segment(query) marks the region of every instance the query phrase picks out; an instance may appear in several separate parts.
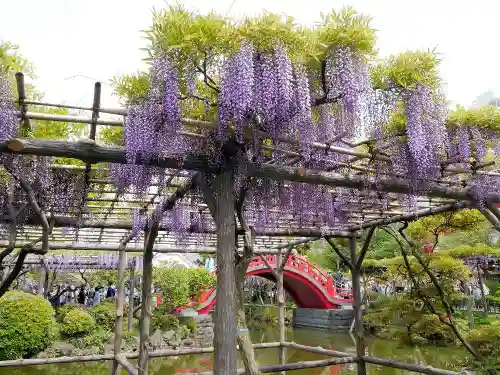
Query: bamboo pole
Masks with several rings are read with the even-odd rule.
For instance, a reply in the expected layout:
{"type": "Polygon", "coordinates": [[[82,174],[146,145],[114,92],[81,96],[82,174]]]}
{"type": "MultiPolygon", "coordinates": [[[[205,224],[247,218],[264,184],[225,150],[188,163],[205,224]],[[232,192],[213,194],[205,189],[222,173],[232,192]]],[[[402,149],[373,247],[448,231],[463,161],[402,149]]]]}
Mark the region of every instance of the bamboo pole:
{"type": "MultiPolygon", "coordinates": [[[[365,152],[361,152],[351,148],[347,149],[329,144],[318,142],[308,142],[313,149],[333,152],[341,154],[353,156],[358,159],[373,159],[381,161],[390,162],[390,158],[384,155],[380,154],[365,152]]],[[[17,112],[18,117],[24,116],[25,119],[40,119],[45,120],[91,124],[94,119],[87,117],[75,116],[55,115],[27,112],[17,112]]],[[[474,173],[495,176],[500,176],[500,173],[494,172],[483,171],[478,168],[473,169],[469,168],[455,167],[448,167],[453,163],[445,161],[441,165],[446,168],[445,172],[458,173],[474,173]]],[[[184,125],[213,129],[218,129],[218,123],[183,118],[181,120],[184,125]]],[[[119,108],[115,109],[107,108],[101,108],[100,112],[105,113],[125,116],[128,113],[126,109],[119,108]]],[[[117,120],[107,119],[105,120],[98,120],[97,125],[119,126],[123,126],[123,120],[117,120]]],[[[284,137],[278,137],[277,140],[291,145],[298,146],[297,140],[284,137]]],[[[269,136],[267,132],[257,131],[255,132],[263,136],[269,136]]],[[[69,108],[77,108],[87,110],[93,110],[80,107],[66,106],[69,108]]],[[[46,105],[60,107],[62,105],[46,103],[46,105]]],[[[494,161],[486,165],[489,166],[494,165],[494,161]]],[[[193,136],[198,136],[200,135],[192,133],[193,136]]],[[[34,103],[32,100],[30,103],[34,103]]]]}
{"type": "Polygon", "coordinates": [[[387,359],[383,359],[375,357],[364,356],[363,359],[365,362],[382,366],[390,367],[405,370],[424,374],[433,375],[458,375],[463,373],[440,369],[429,366],[424,366],[413,364],[408,364],[397,362],[392,361],[387,359]]]}
{"type": "MultiPolygon", "coordinates": [[[[430,375],[457,375],[461,373],[442,369],[435,368],[428,366],[423,366],[419,365],[402,363],[370,356],[362,356],[365,362],[384,366],[407,370],[419,373],[422,373],[430,375]]],[[[334,357],[349,357],[353,355],[351,353],[343,352],[327,349],[320,347],[313,347],[287,342],[284,346],[291,348],[306,351],[312,353],[331,356],[334,357]]]]}
{"type": "Polygon", "coordinates": [[[151,307],[152,270],[153,268],[153,245],[158,233],[157,228],[152,228],[147,233],[145,243],[145,250],[143,258],[142,292],[142,305],[140,321],[140,339],[138,363],[138,367],[143,375],[148,373],[148,347],[149,341],[150,319],[152,314],[151,307]]]}
{"type": "Polygon", "coordinates": [[[447,204],[436,207],[423,209],[410,214],[401,215],[393,216],[393,217],[369,221],[358,226],[351,226],[350,230],[351,229],[357,231],[368,228],[376,226],[384,226],[392,223],[408,221],[413,221],[419,219],[423,217],[430,216],[440,213],[450,212],[459,210],[467,208],[471,205],[470,202],[456,202],[458,203],[447,204]]]}
{"type": "MultiPolygon", "coordinates": [[[[105,361],[114,359],[114,354],[106,354],[102,355],[98,355],[67,357],[61,357],[41,359],[27,359],[0,361],[0,368],[23,367],[27,366],[57,364],[105,361]]],[[[373,364],[401,369],[431,375],[459,375],[460,373],[432,367],[401,363],[374,357],[364,356],[364,361],[373,364]]],[[[174,349],[167,349],[148,352],[150,358],[167,357],[173,357],[185,355],[202,354],[211,353],[215,350],[212,346],[207,348],[174,349]]],[[[284,346],[313,353],[350,360],[353,363],[355,360],[350,353],[340,352],[319,347],[312,347],[289,342],[285,342],[284,346]]],[[[261,368],[261,372],[271,372],[275,372],[296,369],[296,363],[291,363],[278,368],[274,367],[271,371],[269,367],[265,366],[261,368]]],[[[280,342],[253,344],[254,349],[276,348],[280,346],[280,342]]],[[[134,359],[138,357],[138,352],[133,353],[122,353],[121,356],[128,359],[134,359]]],[[[307,361],[303,368],[312,368],[314,361],[307,361]]],[[[316,367],[323,367],[339,363],[334,363],[328,362],[316,367]]]]}
{"type": "MultiPolygon", "coordinates": [[[[351,363],[355,362],[357,358],[350,356],[352,357],[338,358],[333,358],[321,360],[305,361],[294,363],[283,364],[262,366],[258,369],[262,373],[275,373],[277,372],[284,373],[287,371],[307,369],[314,368],[321,368],[336,365],[351,363]]],[[[240,370],[237,374],[245,374],[244,370],[240,370]]]]}
{"type": "MultiPolygon", "coordinates": [[[[138,370],[131,364],[130,364],[124,356],[120,354],[116,355],[115,356],[115,362],[119,364],[122,367],[131,375],[138,375],[138,370]]],[[[119,366],[117,366],[118,371],[117,374],[119,374],[119,366]]]]}
{"type": "Polygon", "coordinates": [[[366,366],[363,357],[365,354],[364,336],[361,304],[360,271],[361,264],[358,264],[356,243],[356,239],[351,237],[349,240],[349,245],[351,264],[354,266],[351,268],[352,284],[352,288],[354,301],[353,305],[355,326],[356,347],[357,357],[357,375],[366,375],[366,366]]]}
{"type": "Polygon", "coordinates": [[[130,268],[129,289],[129,304],[128,309],[129,307],[128,316],[128,330],[130,333],[133,329],[134,310],[135,278],[135,257],[132,262],[132,264],[130,268]]]}
{"type": "Polygon", "coordinates": [[[119,247],[118,274],[118,281],[116,297],[116,311],[115,326],[114,349],[115,360],[113,361],[113,365],[111,375],[119,375],[120,371],[120,362],[118,359],[121,351],[121,347],[123,336],[123,326],[124,304],[125,295],[124,291],[125,285],[125,274],[127,258],[125,251],[124,251],[127,244],[134,236],[131,232],[121,243],[119,247]]]}
{"type": "Polygon", "coordinates": [[[291,342],[285,342],[283,345],[288,348],[291,348],[301,350],[312,353],[324,355],[334,357],[351,357],[353,353],[342,352],[329,349],[327,349],[317,346],[319,347],[313,347],[305,345],[298,344],[291,342]]]}
{"type": "MultiPolygon", "coordinates": [[[[280,248],[277,255],[276,268],[276,272],[277,294],[277,309],[279,332],[279,340],[280,344],[286,342],[285,321],[285,307],[283,277],[283,270],[281,270],[282,259],[281,250],[280,248]]],[[[286,348],[282,345],[280,345],[279,352],[279,363],[283,365],[286,363],[286,348]]],[[[285,375],[285,372],[280,372],[280,375],[285,375]]]]}
{"type": "MultiPolygon", "coordinates": [[[[97,243],[98,244],[53,242],[49,244],[49,250],[70,250],[93,251],[117,251],[115,244],[105,244],[97,243]]],[[[207,247],[203,248],[189,247],[181,247],[166,245],[155,245],[153,248],[153,252],[158,253],[176,253],[215,254],[218,250],[215,248],[211,248],[207,247]]],[[[127,253],[140,253],[144,252],[144,246],[131,246],[123,250],[127,253]]],[[[257,249],[253,252],[257,255],[262,254],[277,254],[279,250],[271,249],[268,250],[264,249],[257,249]]],[[[0,241],[0,248],[8,246],[8,241],[0,241]]],[[[21,247],[28,242],[17,242],[15,247],[21,247]]]]}

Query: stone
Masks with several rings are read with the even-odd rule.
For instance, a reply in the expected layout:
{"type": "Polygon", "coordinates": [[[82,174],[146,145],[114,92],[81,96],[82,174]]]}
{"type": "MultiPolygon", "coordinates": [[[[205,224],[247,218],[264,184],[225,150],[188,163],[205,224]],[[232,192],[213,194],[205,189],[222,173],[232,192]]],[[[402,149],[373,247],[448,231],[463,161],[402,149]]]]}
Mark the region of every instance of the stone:
{"type": "Polygon", "coordinates": [[[106,344],[104,348],[105,355],[106,354],[110,354],[114,353],[114,345],[112,344],[106,344]]]}
{"type": "Polygon", "coordinates": [[[183,346],[190,347],[194,346],[195,343],[193,339],[188,339],[190,338],[183,340],[182,343],[183,346]]]}
{"type": "Polygon", "coordinates": [[[64,342],[55,342],[52,346],[54,351],[56,352],[58,356],[71,356],[75,350],[75,346],[70,343],[64,342]]]}
{"type": "Polygon", "coordinates": [[[170,330],[168,331],[164,331],[162,334],[163,338],[165,341],[169,341],[173,339],[175,337],[176,333],[174,330],[170,330]]]}
{"type": "Polygon", "coordinates": [[[89,347],[91,348],[86,348],[82,350],[81,355],[87,356],[90,355],[95,355],[100,354],[101,350],[99,348],[95,347],[89,347]]]}
{"type": "Polygon", "coordinates": [[[107,344],[114,344],[115,337],[115,333],[111,333],[109,337],[108,336],[107,344]]]}
{"type": "Polygon", "coordinates": [[[157,329],[150,337],[150,344],[154,351],[155,350],[160,349],[164,347],[165,345],[165,343],[163,339],[161,330],[157,329]]]}

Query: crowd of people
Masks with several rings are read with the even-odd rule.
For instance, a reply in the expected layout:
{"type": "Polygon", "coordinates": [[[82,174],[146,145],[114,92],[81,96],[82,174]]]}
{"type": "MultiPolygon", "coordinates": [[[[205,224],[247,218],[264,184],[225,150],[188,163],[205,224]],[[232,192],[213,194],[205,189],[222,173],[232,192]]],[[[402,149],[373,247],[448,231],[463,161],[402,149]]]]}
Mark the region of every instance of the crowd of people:
{"type": "MultiPolygon", "coordinates": [[[[78,304],[84,306],[91,307],[99,304],[106,299],[113,299],[116,295],[116,286],[110,282],[107,287],[100,285],[94,287],[90,287],[83,284],[79,287],[74,285],[67,285],[61,284],[53,287],[48,296],[49,300],[55,308],[60,307],[66,304],[78,304]]],[[[134,305],[138,305],[140,302],[140,293],[136,288],[134,295],[134,305]]],[[[124,290],[126,301],[128,301],[130,294],[130,289],[126,285],[124,290]]]]}

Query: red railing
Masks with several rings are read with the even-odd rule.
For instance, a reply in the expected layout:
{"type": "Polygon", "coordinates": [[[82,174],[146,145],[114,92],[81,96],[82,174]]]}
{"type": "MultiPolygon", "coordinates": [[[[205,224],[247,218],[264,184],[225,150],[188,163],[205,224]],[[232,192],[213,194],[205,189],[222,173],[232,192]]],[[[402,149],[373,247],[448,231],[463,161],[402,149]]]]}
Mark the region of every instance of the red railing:
{"type": "MultiPolygon", "coordinates": [[[[296,270],[312,279],[319,287],[323,289],[330,298],[345,300],[348,302],[352,301],[352,290],[343,288],[337,284],[331,275],[323,273],[314,265],[308,262],[306,258],[294,255],[290,255],[287,261],[285,268],[291,268],[296,270]]],[[[253,268],[267,267],[264,262],[260,257],[254,257],[250,263],[247,272],[251,272],[253,268]]],[[[265,258],[270,265],[276,266],[277,255],[265,255],[265,258]]]]}
{"type": "MultiPolygon", "coordinates": [[[[299,273],[306,276],[314,282],[326,295],[330,299],[342,303],[352,303],[353,299],[352,290],[343,288],[337,284],[331,275],[323,273],[315,266],[302,257],[294,255],[290,255],[286,264],[285,269],[294,269],[299,273]]],[[[206,304],[212,293],[215,288],[202,292],[197,301],[192,301],[185,307],[193,307],[206,304]]],[[[259,257],[254,257],[249,264],[247,271],[248,274],[258,268],[267,268],[267,266],[263,260],[259,257]]],[[[276,266],[277,256],[275,255],[266,255],[265,258],[270,265],[276,266]]],[[[214,269],[210,272],[216,273],[216,269],[214,269]]],[[[179,308],[183,309],[184,307],[179,308]]]]}

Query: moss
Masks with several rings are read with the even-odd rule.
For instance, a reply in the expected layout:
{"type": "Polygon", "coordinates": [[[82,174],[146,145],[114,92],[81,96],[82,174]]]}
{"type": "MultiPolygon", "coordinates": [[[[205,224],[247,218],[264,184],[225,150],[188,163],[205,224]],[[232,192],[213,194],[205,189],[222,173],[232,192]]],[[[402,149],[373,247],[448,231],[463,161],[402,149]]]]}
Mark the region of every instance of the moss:
{"type": "Polygon", "coordinates": [[[13,359],[32,356],[45,349],[55,337],[57,332],[57,326],[54,317],[54,311],[50,303],[40,296],[17,291],[12,291],[6,293],[0,300],[0,360],[13,359]]]}

